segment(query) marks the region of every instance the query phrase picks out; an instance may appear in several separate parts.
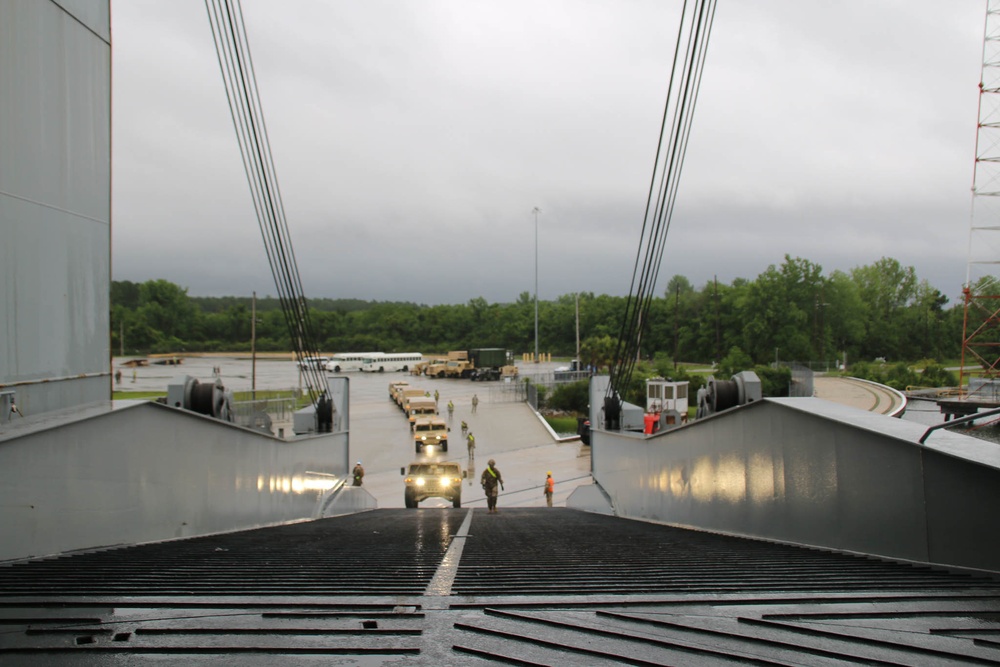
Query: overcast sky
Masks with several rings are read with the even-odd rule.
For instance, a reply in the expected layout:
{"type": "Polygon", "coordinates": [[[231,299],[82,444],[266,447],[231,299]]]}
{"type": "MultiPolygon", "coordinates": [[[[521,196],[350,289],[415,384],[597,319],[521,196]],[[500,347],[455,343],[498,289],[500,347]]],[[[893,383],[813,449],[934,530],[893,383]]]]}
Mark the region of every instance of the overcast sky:
{"type": "MultiPolygon", "coordinates": [[[[243,0],[244,14],[289,228],[306,296],[460,304],[476,297],[506,303],[535,288],[535,207],[538,207],[539,299],[582,291],[620,295],[628,292],[658,135],[681,3],[676,0],[243,0]]],[[[965,278],[985,0],[720,0],[658,291],[677,273],[696,284],[754,277],[789,254],[819,263],[827,274],[893,256],[955,301],[965,278]]],[[[199,0],[120,0],[113,2],[113,279],[168,279],[197,296],[276,294],[239,156],[203,1],[199,0]]]]}

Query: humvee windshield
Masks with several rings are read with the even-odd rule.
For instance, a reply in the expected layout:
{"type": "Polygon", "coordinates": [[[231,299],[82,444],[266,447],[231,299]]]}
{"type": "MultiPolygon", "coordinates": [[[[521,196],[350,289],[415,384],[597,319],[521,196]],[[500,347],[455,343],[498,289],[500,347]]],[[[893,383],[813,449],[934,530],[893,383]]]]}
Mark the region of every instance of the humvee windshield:
{"type": "Polygon", "coordinates": [[[409,475],[427,476],[431,477],[448,475],[457,476],[461,476],[461,467],[457,464],[452,464],[448,465],[442,464],[411,464],[409,468],[409,475]]]}

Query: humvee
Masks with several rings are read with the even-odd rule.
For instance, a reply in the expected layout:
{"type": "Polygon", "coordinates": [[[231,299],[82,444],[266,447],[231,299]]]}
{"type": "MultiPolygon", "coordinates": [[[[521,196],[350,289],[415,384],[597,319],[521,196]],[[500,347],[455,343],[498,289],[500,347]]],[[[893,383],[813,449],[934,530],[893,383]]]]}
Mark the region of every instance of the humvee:
{"type": "Polygon", "coordinates": [[[438,447],[442,451],[448,451],[448,434],[449,430],[445,421],[441,417],[419,417],[414,421],[413,434],[416,453],[425,452],[425,448],[432,447],[438,447]]]}
{"type": "Polygon", "coordinates": [[[405,476],[404,504],[408,508],[416,508],[419,502],[434,497],[440,497],[451,501],[454,508],[461,508],[461,480],[466,477],[466,473],[457,462],[418,462],[411,463],[408,468],[401,468],[401,474],[405,476]]]}

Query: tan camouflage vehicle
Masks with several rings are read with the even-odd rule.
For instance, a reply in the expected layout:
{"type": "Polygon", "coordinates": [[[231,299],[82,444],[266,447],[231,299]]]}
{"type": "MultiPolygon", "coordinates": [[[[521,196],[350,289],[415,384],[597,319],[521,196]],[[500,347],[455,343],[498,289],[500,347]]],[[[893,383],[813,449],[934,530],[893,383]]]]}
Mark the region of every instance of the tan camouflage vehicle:
{"type": "Polygon", "coordinates": [[[402,390],[409,387],[409,383],[405,381],[394,381],[389,383],[388,390],[390,399],[395,401],[398,403],[397,393],[402,390]]]}
{"type": "Polygon", "coordinates": [[[445,421],[437,416],[428,418],[424,417],[415,420],[413,428],[413,435],[415,446],[415,452],[420,453],[431,454],[448,450],[448,436],[449,430],[445,421]]]}
{"type": "Polygon", "coordinates": [[[451,359],[444,363],[431,364],[426,371],[427,375],[431,377],[442,378],[446,377],[455,378],[469,378],[474,369],[473,363],[467,360],[455,360],[451,359]]]}
{"type": "Polygon", "coordinates": [[[437,405],[433,397],[420,396],[410,398],[408,403],[407,412],[408,417],[411,428],[413,427],[417,419],[435,417],[438,415],[437,405]]]}
{"type": "Polygon", "coordinates": [[[401,468],[401,474],[405,475],[404,503],[407,508],[416,508],[419,502],[432,497],[440,497],[451,501],[454,508],[461,508],[461,480],[466,477],[466,473],[457,462],[433,462],[417,461],[412,463],[406,468],[401,468]]]}
{"type": "Polygon", "coordinates": [[[408,386],[397,392],[396,402],[404,412],[408,412],[408,402],[411,398],[427,396],[428,392],[424,389],[408,386]]]}

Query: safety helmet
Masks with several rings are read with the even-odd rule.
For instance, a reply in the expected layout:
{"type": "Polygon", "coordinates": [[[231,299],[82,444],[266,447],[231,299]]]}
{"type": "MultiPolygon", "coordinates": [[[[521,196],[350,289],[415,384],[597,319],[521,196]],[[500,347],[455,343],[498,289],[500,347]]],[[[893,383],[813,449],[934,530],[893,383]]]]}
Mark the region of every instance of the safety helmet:
{"type": "Polygon", "coordinates": [[[551,471],[548,471],[547,474],[549,476],[551,476],[552,472],[551,474],[551,471]]]}
{"type": "Polygon", "coordinates": [[[495,460],[493,459],[489,459],[488,464],[491,467],[495,465],[495,460]]]}
{"type": "Polygon", "coordinates": [[[361,461],[359,459],[357,462],[357,465],[361,465],[361,461]]]}

